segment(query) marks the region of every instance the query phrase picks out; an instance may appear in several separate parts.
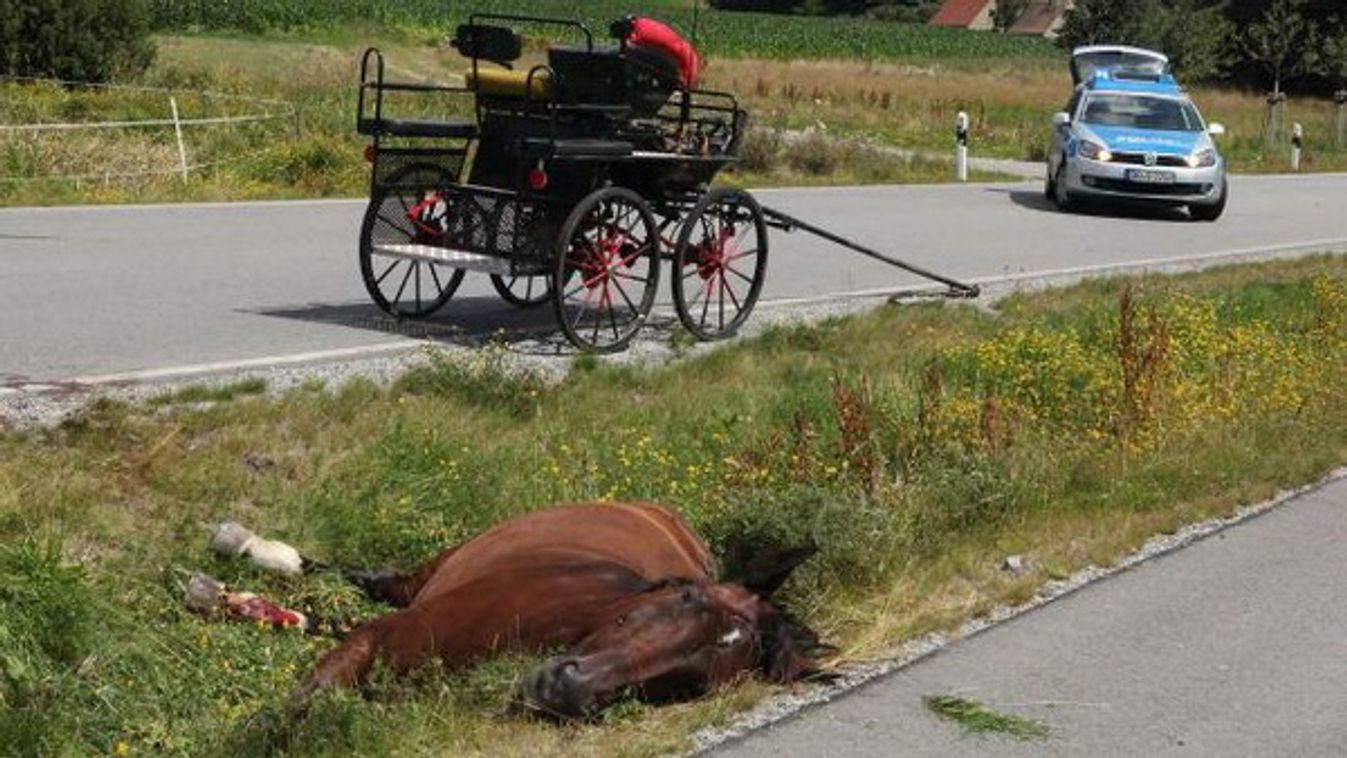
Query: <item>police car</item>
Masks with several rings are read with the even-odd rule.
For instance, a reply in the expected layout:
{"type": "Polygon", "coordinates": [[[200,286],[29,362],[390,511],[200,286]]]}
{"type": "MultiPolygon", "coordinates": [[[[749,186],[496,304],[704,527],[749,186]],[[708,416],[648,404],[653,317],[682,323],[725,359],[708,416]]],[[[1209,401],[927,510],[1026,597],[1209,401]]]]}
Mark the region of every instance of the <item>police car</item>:
{"type": "Polygon", "coordinates": [[[1123,46],[1090,46],[1075,49],[1071,60],[1075,91],[1064,112],[1055,114],[1047,165],[1046,196],[1064,211],[1074,210],[1085,200],[1134,200],[1186,206],[1193,219],[1212,221],[1222,216],[1229,196],[1224,162],[1212,137],[1225,133],[1221,124],[1206,125],[1197,109],[1168,70],[1168,58],[1158,52],[1123,46]]]}

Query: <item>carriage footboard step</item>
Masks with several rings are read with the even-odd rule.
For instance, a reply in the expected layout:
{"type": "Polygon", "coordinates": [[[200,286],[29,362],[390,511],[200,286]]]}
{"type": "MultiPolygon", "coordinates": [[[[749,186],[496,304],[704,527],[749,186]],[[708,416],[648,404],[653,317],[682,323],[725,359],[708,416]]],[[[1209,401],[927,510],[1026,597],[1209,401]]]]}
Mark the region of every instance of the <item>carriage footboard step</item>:
{"type": "Polygon", "coordinates": [[[946,285],[949,289],[940,294],[946,297],[957,298],[974,298],[980,295],[979,285],[962,282],[936,273],[866,247],[852,240],[845,238],[773,208],[763,206],[762,211],[769,226],[789,232],[799,229],[861,254],[927,279],[946,285]]]}
{"type": "Polygon", "coordinates": [[[504,258],[484,255],[434,246],[418,244],[399,244],[379,243],[372,246],[373,253],[382,256],[399,258],[426,263],[441,264],[461,269],[503,276],[511,274],[510,261],[504,258]]]}

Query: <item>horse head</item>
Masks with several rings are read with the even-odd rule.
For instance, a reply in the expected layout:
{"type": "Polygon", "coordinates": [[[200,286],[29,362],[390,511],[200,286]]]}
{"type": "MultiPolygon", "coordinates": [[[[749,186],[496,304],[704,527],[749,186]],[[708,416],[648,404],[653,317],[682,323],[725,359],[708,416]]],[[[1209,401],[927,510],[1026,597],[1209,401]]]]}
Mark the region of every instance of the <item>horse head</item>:
{"type": "Polygon", "coordinates": [[[562,720],[588,719],[628,693],[648,702],[665,702],[696,697],[740,677],[752,674],[774,682],[788,683],[819,672],[816,654],[824,647],[813,632],[772,601],[770,596],[796,566],[815,551],[812,547],[778,552],[756,562],[740,583],[717,583],[706,580],[673,579],[651,584],[648,588],[615,604],[593,630],[563,655],[549,659],[523,677],[516,702],[539,713],[562,720]]]}

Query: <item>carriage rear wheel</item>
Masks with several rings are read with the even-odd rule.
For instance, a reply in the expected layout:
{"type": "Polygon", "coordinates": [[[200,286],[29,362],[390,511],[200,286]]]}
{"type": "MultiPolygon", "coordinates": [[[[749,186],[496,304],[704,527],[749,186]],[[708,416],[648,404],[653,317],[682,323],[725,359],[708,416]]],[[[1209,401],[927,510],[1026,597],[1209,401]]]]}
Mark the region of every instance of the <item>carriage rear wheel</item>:
{"type": "Polygon", "coordinates": [[[520,308],[531,308],[547,302],[551,297],[552,290],[551,283],[552,279],[551,275],[523,276],[503,276],[492,274],[490,278],[493,286],[497,292],[507,303],[520,308]]]}
{"type": "Polygon", "coordinates": [[[405,166],[391,173],[373,193],[363,221],[359,246],[359,256],[362,278],[372,301],[385,312],[397,318],[417,319],[429,316],[450,299],[464,278],[465,270],[400,254],[417,246],[437,246],[452,225],[473,223],[470,219],[461,218],[443,190],[454,182],[454,176],[440,167],[430,164],[417,163],[405,166]]]}
{"type": "Polygon", "coordinates": [[[646,322],[657,292],[661,246],[653,214],[641,197],[628,189],[608,186],[588,195],[577,204],[561,229],[552,286],[554,309],[563,334],[580,349],[593,352],[611,352],[623,349],[646,322]]]}
{"type": "Polygon", "coordinates": [[[765,275],[768,251],[768,238],[764,216],[756,200],[746,191],[716,187],[702,197],[684,221],[675,250],[673,276],[673,294],[676,311],[683,325],[701,340],[717,340],[733,335],[749,316],[760,294],[765,275]]]}

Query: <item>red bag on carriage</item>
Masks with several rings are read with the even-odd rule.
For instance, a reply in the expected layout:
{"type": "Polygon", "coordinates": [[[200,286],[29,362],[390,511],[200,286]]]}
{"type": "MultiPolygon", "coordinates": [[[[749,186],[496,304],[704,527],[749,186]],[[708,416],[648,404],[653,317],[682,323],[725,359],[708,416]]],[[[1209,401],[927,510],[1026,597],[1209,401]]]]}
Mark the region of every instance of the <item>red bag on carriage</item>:
{"type": "Polygon", "coordinates": [[[684,88],[691,89],[696,87],[701,71],[701,62],[695,47],[669,25],[653,19],[642,17],[637,17],[631,20],[631,30],[626,39],[627,45],[657,51],[672,58],[678,65],[681,83],[684,88]]]}

